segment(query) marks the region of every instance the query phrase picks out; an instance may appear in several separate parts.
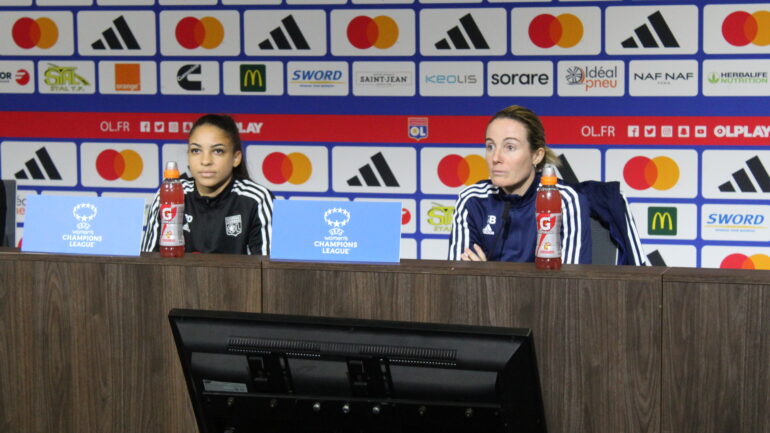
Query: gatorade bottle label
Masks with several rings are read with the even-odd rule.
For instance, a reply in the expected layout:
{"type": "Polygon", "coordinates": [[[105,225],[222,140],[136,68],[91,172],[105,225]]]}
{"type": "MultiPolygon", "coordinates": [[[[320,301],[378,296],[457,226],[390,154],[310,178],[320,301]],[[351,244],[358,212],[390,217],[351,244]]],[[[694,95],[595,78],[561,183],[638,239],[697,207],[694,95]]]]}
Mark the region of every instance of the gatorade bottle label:
{"type": "Polygon", "coordinates": [[[560,232],[562,213],[538,213],[536,219],[538,230],[538,242],[536,252],[536,256],[542,258],[557,258],[561,257],[561,239],[560,232]]]}
{"type": "Polygon", "coordinates": [[[160,242],[160,246],[168,247],[173,246],[184,246],[183,230],[184,212],[184,204],[162,204],[160,210],[161,227],[160,242]]]}

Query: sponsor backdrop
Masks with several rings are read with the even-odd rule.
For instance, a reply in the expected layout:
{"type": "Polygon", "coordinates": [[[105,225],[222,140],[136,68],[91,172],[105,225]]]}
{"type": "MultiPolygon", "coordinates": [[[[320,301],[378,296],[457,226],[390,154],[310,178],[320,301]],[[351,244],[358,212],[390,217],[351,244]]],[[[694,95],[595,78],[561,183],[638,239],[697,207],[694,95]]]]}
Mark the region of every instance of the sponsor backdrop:
{"type": "Polygon", "coordinates": [[[68,194],[150,198],[159,185],[163,162],[173,159],[184,165],[186,133],[197,116],[208,112],[232,113],[239,122],[251,177],[272,189],[281,199],[394,200],[402,201],[402,258],[445,258],[456,192],[488,175],[482,146],[488,116],[512,103],[528,106],[543,116],[548,140],[562,160],[561,176],[568,181],[619,181],[630,203],[650,261],[654,265],[755,268],[770,268],[770,174],[770,80],[770,3],[686,1],[354,0],[13,0],[0,2],[0,177],[18,181],[17,234],[22,236],[26,196],[38,194],[68,194]]]}

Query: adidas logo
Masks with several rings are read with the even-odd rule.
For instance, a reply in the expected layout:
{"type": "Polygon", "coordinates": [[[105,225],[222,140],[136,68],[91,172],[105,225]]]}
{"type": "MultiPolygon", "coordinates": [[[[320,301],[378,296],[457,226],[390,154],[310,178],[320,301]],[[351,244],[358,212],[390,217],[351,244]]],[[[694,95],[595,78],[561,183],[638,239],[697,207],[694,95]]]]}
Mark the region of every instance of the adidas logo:
{"type": "Polygon", "coordinates": [[[46,175],[48,180],[62,180],[62,177],[53,162],[53,161],[44,146],[35,152],[37,159],[33,158],[29,160],[25,163],[25,168],[15,173],[15,178],[25,180],[29,179],[40,180],[46,180],[46,175]]]}
{"type": "Polygon", "coordinates": [[[653,266],[666,266],[666,264],[662,256],[659,251],[657,249],[647,255],[648,262],[653,266]]]}
{"type": "Polygon", "coordinates": [[[302,50],[309,50],[310,47],[292,15],[289,15],[281,20],[283,28],[280,26],[270,31],[270,37],[259,43],[259,48],[265,50],[274,50],[276,46],[278,50],[289,50],[293,49],[302,50]],[[285,35],[284,29],[294,45],[294,49],[285,35]]]}
{"type": "MultiPolygon", "coordinates": [[[[750,171],[748,172],[743,168],[733,173],[733,180],[741,192],[758,192],[749,175],[750,172],[761,191],[765,193],[770,192],[770,177],[758,156],[754,156],[745,162],[750,171]]],[[[718,186],[720,192],[736,192],[736,188],[730,180],[718,186]]]]}
{"type": "Polygon", "coordinates": [[[453,45],[455,49],[471,49],[468,39],[475,49],[489,49],[490,47],[470,13],[469,13],[460,18],[460,23],[465,33],[457,26],[452,27],[447,33],[449,40],[451,40],[451,46],[446,37],[435,43],[436,49],[443,50],[451,50],[453,45]]]}
{"type": "Polygon", "coordinates": [[[141,48],[123,15],[113,20],[114,27],[103,30],[102,37],[91,44],[91,47],[96,50],[120,50],[124,49],[133,50],[139,50],[141,48]],[[115,31],[117,29],[117,35],[115,31]]]}
{"type": "Polygon", "coordinates": [[[575,173],[567,159],[564,154],[559,154],[558,158],[560,162],[560,166],[558,167],[558,171],[562,180],[568,184],[577,184],[579,181],[575,173]]]}
{"type": "Polygon", "coordinates": [[[490,224],[488,224],[483,228],[482,233],[485,235],[494,235],[494,232],[491,227],[490,224]]]}
{"type": "Polygon", "coordinates": [[[374,187],[383,185],[387,187],[398,187],[400,186],[392,171],[386,161],[382,153],[379,152],[371,157],[371,164],[366,164],[359,169],[360,176],[354,176],[347,180],[348,186],[362,186],[361,177],[367,186],[374,187]],[[382,184],[375,173],[375,169],[381,179],[382,184]]]}
{"type": "MultiPolygon", "coordinates": [[[[679,44],[660,11],[657,11],[648,16],[648,20],[664,48],[678,48],[679,44]]],[[[656,48],[660,47],[648,25],[645,24],[633,30],[643,48],[656,48]]],[[[622,41],[621,45],[625,48],[639,48],[637,41],[633,36],[622,41]]]]}

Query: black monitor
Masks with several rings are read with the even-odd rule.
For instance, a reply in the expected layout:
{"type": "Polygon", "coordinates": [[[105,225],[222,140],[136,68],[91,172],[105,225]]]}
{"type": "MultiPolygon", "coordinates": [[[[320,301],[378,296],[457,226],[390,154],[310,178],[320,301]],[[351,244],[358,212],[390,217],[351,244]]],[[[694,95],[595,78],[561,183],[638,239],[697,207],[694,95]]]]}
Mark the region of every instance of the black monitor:
{"type": "Polygon", "coordinates": [[[169,317],[200,433],[239,433],[243,432],[286,433],[444,433],[547,432],[531,330],[525,329],[399,322],[173,309],[169,317]]]}

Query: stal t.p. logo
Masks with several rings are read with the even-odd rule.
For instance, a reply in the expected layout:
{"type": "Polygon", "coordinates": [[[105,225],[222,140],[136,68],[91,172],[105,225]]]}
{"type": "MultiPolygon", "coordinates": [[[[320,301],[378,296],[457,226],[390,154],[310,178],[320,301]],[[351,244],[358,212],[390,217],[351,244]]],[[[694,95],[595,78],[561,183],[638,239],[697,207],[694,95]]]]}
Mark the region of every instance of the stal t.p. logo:
{"type": "Polygon", "coordinates": [[[74,218],[78,221],[77,228],[80,230],[88,230],[90,226],[89,222],[94,220],[98,212],[96,207],[92,204],[88,203],[81,203],[76,205],[73,209],[73,214],[74,218]]]}
{"type": "Polygon", "coordinates": [[[349,222],[351,217],[349,212],[345,209],[341,208],[334,208],[326,210],[324,214],[324,220],[331,228],[328,232],[333,236],[341,236],[345,232],[340,228],[345,226],[349,222]]]}

